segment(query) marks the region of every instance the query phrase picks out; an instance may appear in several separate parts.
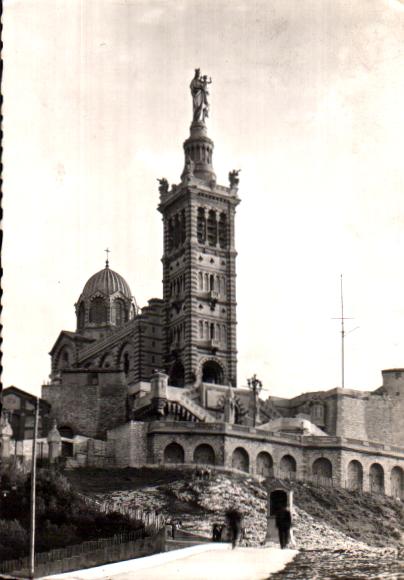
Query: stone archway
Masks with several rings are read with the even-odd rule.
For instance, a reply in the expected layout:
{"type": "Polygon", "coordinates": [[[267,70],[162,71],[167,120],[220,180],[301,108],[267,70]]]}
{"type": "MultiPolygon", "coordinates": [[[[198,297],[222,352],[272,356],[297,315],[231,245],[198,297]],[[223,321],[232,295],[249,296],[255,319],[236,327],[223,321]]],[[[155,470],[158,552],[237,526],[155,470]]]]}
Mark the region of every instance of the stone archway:
{"type": "Polygon", "coordinates": [[[242,447],[238,447],[233,451],[232,458],[232,467],[241,471],[249,473],[249,456],[246,450],[242,447]]]}
{"type": "Polygon", "coordinates": [[[209,465],[215,465],[216,461],[215,460],[215,454],[214,450],[211,445],[207,444],[200,444],[195,448],[194,453],[194,462],[198,464],[209,465]]]}
{"type": "Polygon", "coordinates": [[[288,499],[287,492],[281,489],[276,489],[271,492],[269,497],[270,503],[270,516],[274,516],[282,509],[287,507],[288,503],[288,499]]]}
{"type": "Polygon", "coordinates": [[[221,366],[217,361],[212,360],[208,360],[202,364],[202,382],[214,384],[223,384],[224,382],[223,370],[221,366]]]}
{"type": "Polygon", "coordinates": [[[267,451],[262,451],[257,455],[256,464],[256,468],[257,474],[265,477],[270,477],[273,473],[273,460],[271,455],[267,451]]]}
{"type": "Polygon", "coordinates": [[[183,447],[175,442],[173,442],[166,446],[164,453],[164,463],[173,464],[180,464],[184,463],[184,458],[185,456],[183,447]]]}
{"type": "Polygon", "coordinates": [[[315,460],[312,465],[312,473],[315,477],[323,479],[332,479],[333,471],[332,463],[329,459],[322,457],[315,460]]]}
{"type": "Polygon", "coordinates": [[[369,477],[370,489],[371,493],[384,494],[384,471],[382,466],[377,463],[373,463],[370,467],[369,473],[369,477]]]}
{"type": "Polygon", "coordinates": [[[185,373],[184,366],[181,361],[176,361],[173,365],[169,374],[169,385],[178,387],[182,388],[185,384],[185,373]]]}
{"type": "Polygon", "coordinates": [[[404,479],[403,470],[400,466],[395,466],[391,472],[391,495],[396,498],[403,499],[404,495],[403,491],[404,483],[404,479]]]}
{"type": "Polygon", "coordinates": [[[296,461],[293,456],[289,455],[284,455],[281,459],[279,467],[280,470],[283,475],[289,478],[293,478],[295,476],[297,468],[296,463],[296,461]]]}
{"type": "Polygon", "coordinates": [[[361,491],[363,488],[363,471],[362,464],[357,460],[353,460],[348,464],[347,477],[347,485],[348,489],[355,491],[361,491]]]}

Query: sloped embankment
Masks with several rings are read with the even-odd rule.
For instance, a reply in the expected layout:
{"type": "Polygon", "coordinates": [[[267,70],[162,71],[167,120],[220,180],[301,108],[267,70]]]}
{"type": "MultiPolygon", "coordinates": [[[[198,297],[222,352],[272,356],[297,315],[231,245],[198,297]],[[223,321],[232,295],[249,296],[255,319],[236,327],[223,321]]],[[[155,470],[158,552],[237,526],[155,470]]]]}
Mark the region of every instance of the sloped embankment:
{"type": "Polygon", "coordinates": [[[302,483],[295,483],[294,488],[294,501],[296,506],[308,514],[311,518],[307,524],[306,536],[310,535],[310,529],[323,522],[336,531],[341,532],[352,538],[374,546],[402,546],[404,538],[404,507],[402,502],[389,497],[366,494],[339,489],[330,489],[318,487],[302,483]]]}
{"type": "MultiPolygon", "coordinates": [[[[86,475],[86,470],[79,470],[75,478],[82,492],[146,510],[158,511],[168,518],[181,520],[183,529],[211,537],[213,523],[223,523],[226,509],[236,507],[245,514],[246,541],[250,545],[257,545],[265,540],[267,525],[267,493],[265,487],[249,477],[214,473],[209,481],[194,480],[191,473],[176,470],[145,473],[141,470],[132,470],[108,474],[103,492],[103,469],[98,473],[92,472],[86,475]]],[[[294,483],[294,494],[295,511],[294,520],[294,534],[298,548],[311,549],[353,547],[362,543],[377,546],[402,546],[404,530],[404,510],[401,502],[382,496],[374,496],[335,489],[319,488],[303,483],[294,483]]]]}

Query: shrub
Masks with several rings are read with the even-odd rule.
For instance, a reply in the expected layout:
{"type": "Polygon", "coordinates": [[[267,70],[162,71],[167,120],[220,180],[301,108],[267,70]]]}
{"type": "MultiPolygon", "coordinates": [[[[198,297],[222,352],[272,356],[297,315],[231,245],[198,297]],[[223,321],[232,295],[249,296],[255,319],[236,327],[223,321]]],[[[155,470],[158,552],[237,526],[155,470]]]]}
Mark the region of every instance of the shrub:
{"type": "Polygon", "coordinates": [[[24,556],[28,551],[28,541],[29,539],[27,530],[23,528],[19,521],[15,520],[8,520],[0,519],[0,560],[12,559],[24,556]]]}

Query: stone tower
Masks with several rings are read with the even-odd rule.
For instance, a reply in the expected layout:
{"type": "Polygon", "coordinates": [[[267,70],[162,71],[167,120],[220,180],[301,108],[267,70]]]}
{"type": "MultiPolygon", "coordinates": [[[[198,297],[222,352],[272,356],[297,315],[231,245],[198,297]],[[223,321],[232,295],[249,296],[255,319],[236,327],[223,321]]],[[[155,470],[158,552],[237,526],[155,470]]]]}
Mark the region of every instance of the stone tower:
{"type": "Polygon", "coordinates": [[[206,382],[236,386],[237,375],[235,266],[236,254],[234,242],[235,209],[238,203],[238,171],[229,173],[230,187],[217,185],[212,163],[214,143],[208,136],[205,119],[208,115],[208,81],[197,69],[191,87],[193,102],[193,118],[190,128],[190,137],[184,142],[185,164],[180,183],[169,188],[166,179],[160,179],[160,199],[159,210],[162,214],[164,227],[163,278],[163,295],[166,307],[165,313],[166,367],[171,385],[182,386],[206,382]]]}

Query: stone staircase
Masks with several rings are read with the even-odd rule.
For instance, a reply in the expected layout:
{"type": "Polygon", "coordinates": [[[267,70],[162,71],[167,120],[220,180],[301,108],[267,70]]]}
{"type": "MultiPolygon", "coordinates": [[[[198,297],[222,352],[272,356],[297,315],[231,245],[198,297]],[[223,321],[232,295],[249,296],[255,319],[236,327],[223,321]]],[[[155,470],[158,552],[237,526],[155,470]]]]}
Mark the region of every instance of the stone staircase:
{"type": "Polygon", "coordinates": [[[175,401],[182,406],[200,420],[200,421],[210,423],[216,422],[216,418],[208,411],[190,398],[187,393],[178,389],[172,389],[169,393],[170,399],[175,401]]]}

